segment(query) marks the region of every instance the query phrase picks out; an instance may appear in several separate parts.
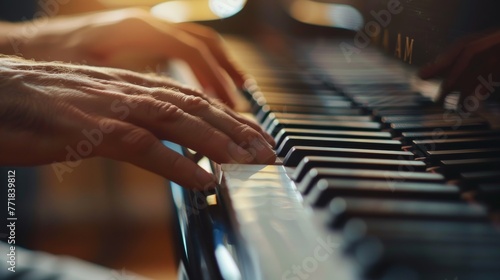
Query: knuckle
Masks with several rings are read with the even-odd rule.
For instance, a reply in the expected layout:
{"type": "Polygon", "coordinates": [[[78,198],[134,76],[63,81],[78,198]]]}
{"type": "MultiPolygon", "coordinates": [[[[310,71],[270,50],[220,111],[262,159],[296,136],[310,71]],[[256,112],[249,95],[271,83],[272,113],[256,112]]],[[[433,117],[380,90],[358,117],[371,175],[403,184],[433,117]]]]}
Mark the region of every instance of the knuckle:
{"type": "Polygon", "coordinates": [[[177,107],[172,104],[160,101],[153,98],[140,98],[136,103],[143,113],[147,119],[158,120],[167,120],[176,121],[183,116],[183,111],[177,107]]]}
{"type": "Polygon", "coordinates": [[[183,166],[182,158],[178,156],[176,156],[171,158],[169,164],[171,169],[175,171],[182,171],[184,169],[183,166]]]}
{"type": "Polygon", "coordinates": [[[254,138],[258,136],[258,133],[253,129],[249,126],[245,124],[241,123],[237,125],[232,129],[231,133],[235,135],[240,135],[244,137],[245,138],[254,138]]]}
{"type": "Polygon", "coordinates": [[[182,99],[184,106],[185,111],[190,113],[194,112],[198,112],[208,110],[210,107],[210,103],[201,97],[188,95],[183,95],[182,99]]]}
{"type": "Polygon", "coordinates": [[[164,119],[171,121],[178,121],[185,115],[184,111],[170,103],[162,103],[164,104],[160,105],[158,109],[159,111],[158,117],[163,120],[164,119]]]}
{"type": "Polygon", "coordinates": [[[121,141],[125,148],[133,155],[140,153],[142,154],[146,151],[150,149],[156,141],[156,137],[154,137],[152,133],[142,128],[134,127],[133,128],[129,127],[124,133],[123,137],[121,137],[121,141]]]}
{"type": "Polygon", "coordinates": [[[201,139],[204,139],[204,141],[210,141],[217,138],[220,134],[215,128],[211,127],[208,127],[205,129],[200,133],[201,139]]]}

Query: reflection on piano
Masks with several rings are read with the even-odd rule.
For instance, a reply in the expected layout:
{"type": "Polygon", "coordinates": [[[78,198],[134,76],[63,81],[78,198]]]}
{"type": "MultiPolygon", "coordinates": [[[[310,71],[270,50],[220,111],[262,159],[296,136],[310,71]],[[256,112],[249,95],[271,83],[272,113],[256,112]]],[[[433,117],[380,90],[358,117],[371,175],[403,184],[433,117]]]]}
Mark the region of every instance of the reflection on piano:
{"type": "MultiPolygon", "coordinates": [[[[435,84],[418,81],[414,78],[415,66],[430,60],[450,42],[467,33],[493,26],[494,1],[445,1],[409,0],[337,1],[355,7],[329,6],[329,1],[311,3],[307,1],[262,1],[252,0],[236,17],[211,24],[228,34],[226,38],[234,57],[256,79],[248,82],[245,92],[254,116],[276,140],[279,162],[274,166],[215,164],[203,159],[200,164],[221,176],[221,186],[212,192],[193,192],[171,183],[173,204],[178,217],[178,225],[182,279],[346,279],[414,280],[419,279],[498,279],[500,275],[500,236],[497,229],[500,194],[500,134],[497,121],[500,107],[493,97],[480,108],[468,114],[453,108],[454,97],[450,97],[445,107],[435,105],[432,100],[437,88],[435,84]],[[353,15],[354,21],[345,16],[339,20],[339,10],[353,15]],[[362,28],[353,32],[327,26],[362,28]],[[380,17],[379,27],[364,28],[380,17]],[[370,47],[361,42],[366,35],[371,38],[370,47]],[[313,10],[318,16],[307,15],[313,10]]],[[[168,144],[182,154],[188,152],[180,147],[168,144]]]]}

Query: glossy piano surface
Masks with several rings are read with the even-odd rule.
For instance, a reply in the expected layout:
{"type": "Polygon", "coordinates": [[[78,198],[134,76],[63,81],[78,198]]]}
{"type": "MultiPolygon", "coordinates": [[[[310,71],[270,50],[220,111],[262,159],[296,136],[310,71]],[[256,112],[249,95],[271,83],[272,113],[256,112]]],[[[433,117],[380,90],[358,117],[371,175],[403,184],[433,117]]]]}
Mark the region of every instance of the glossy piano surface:
{"type": "MultiPolygon", "coordinates": [[[[281,156],[275,166],[217,165],[205,159],[199,164],[219,175],[221,186],[213,192],[192,192],[172,183],[173,203],[179,218],[179,240],[184,279],[382,279],[498,279],[500,272],[500,234],[497,228],[500,203],[500,145],[498,129],[500,110],[497,100],[492,99],[470,114],[454,110],[454,97],[450,97],[445,107],[435,105],[432,101],[439,84],[422,82],[415,78],[415,66],[410,64],[409,49],[412,41],[411,64],[421,64],[458,36],[472,30],[495,25],[484,9],[491,14],[494,1],[485,1],[485,5],[474,5],[473,1],[397,1],[402,9],[388,26],[388,43],[362,47],[359,52],[346,56],[344,43],[355,44],[356,32],[309,25],[292,19],[291,14],[303,21],[296,13],[299,1],[256,1],[248,3],[239,16],[211,24],[233,34],[224,36],[237,62],[255,78],[244,91],[255,117],[280,143],[281,156]],[[251,22],[243,33],[234,35],[236,22],[251,22]],[[403,46],[398,54],[398,36],[403,46]]],[[[335,1],[335,4],[352,4],[363,17],[363,24],[372,21],[372,11],[387,10],[389,1],[335,1]]],[[[183,154],[188,152],[179,147],[171,146],[183,154]]],[[[321,1],[325,5],[334,1],[321,1]]]]}

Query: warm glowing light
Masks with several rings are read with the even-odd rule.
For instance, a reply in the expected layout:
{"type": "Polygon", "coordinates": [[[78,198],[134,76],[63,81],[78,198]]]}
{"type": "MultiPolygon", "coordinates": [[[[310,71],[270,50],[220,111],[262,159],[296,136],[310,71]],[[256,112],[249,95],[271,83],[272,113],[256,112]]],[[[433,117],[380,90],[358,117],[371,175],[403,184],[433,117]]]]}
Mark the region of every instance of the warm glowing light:
{"type": "Polygon", "coordinates": [[[240,11],[241,11],[245,4],[246,0],[209,0],[209,7],[213,13],[222,18],[226,18],[234,15],[240,11]]]}
{"type": "Polygon", "coordinates": [[[300,21],[311,24],[335,27],[354,30],[358,30],[363,27],[364,23],[363,17],[359,11],[352,6],[341,4],[323,3],[311,1],[295,0],[290,6],[289,12],[292,16],[300,21]]]}
{"type": "Polygon", "coordinates": [[[191,10],[189,6],[186,2],[180,1],[168,1],[170,2],[165,2],[157,5],[151,8],[151,13],[156,16],[167,20],[173,22],[183,22],[191,20],[191,10]]]}
{"type": "Polygon", "coordinates": [[[165,0],[99,0],[99,2],[106,6],[113,7],[137,6],[139,5],[142,6],[148,6],[157,4],[162,2],[165,0]]]}
{"type": "Polygon", "coordinates": [[[213,195],[210,195],[206,197],[207,204],[213,206],[213,205],[217,205],[217,197],[214,193],[213,195]]]}
{"type": "Polygon", "coordinates": [[[156,16],[172,22],[201,21],[206,21],[230,17],[242,10],[247,0],[198,0],[184,1],[176,0],[174,1],[166,1],[154,6],[151,10],[152,14],[156,16]]]}

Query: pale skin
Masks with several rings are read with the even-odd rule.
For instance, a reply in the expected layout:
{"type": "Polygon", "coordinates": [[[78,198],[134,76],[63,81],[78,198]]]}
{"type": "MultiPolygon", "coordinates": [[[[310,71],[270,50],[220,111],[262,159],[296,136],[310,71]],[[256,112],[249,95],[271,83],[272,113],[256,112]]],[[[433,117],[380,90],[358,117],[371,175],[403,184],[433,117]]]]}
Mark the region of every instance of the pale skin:
{"type": "MultiPolygon", "coordinates": [[[[185,59],[192,67],[205,88],[212,88],[222,102],[233,92],[229,90],[231,83],[241,85],[244,81],[243,76],[231,62],[224,52],[221,42],[213,31],[196,25],[173,25],[145,15],[141,10],[118,10],[115,18],[103,16],[106,12],[73,17],[51,19],[32,37],[19,44],[20,55],[34,60],[0,55],[0,164],[17,165],[28,165],[58,162],[67,159],[67,147],[75,149],[85,138],[83,131],[102,131],[102,141],[95,145],[84,157],[101,156],[132,163],[192,189],[204,189],[215,187],[215,179],[191,160],[177,154],[164,146],[160,140],[169,140],[190,148],[220,163],[274,163],[276,156],[272,149],[273,139],[256,124],[240,116],[221,103],[197,90],[183,86],[166,77],[101,66],[132,68],[127,65],[117,65],[113,57],[118,51],[127,50],[135,54],[136,61],[151,62],[151,56],[141,57],[141,53],[152,54],[156,59],[177,58],[185,59]],[[41,62],[37,60],[76,62],[85,61],[98,67],[58,62],[41,62]],[[127,36],[115,36],[120,29],[127,29],[127,36]],[[126,106],[131,110],[116,110],[117,105],[126,106]],[[145,35],[138,43],[131,39],[145,35]]],[[[5,35],[8,22],[0,25],[0,34],[5,35]]],[[[1,44],[3,53],[8,54],[9,45],[1,44]]],[[[9,42],[3,35],[1,42],[9,42]]],[[[16,24],[16,28],[22,28],[22,24],[16,24]]]]}

